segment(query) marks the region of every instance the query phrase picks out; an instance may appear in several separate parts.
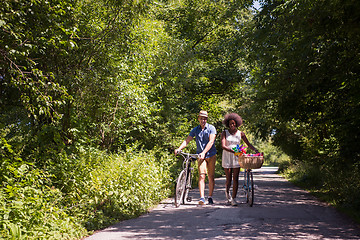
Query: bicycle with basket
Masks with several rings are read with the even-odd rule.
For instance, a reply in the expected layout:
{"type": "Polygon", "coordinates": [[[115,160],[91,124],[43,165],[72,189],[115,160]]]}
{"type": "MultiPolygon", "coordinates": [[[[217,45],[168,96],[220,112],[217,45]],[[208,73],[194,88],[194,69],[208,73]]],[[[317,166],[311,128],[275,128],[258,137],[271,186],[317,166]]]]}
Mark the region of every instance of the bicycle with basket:
{"type": "Polygon", "coordinates": [[[254,187],[253,174],[252,169],[256,169],[261,168],[264,162],[264,158],[263,153],[251,154],[246,154],[244,150],[245,149],[238,146],[237,145],[237,149],[233,149],[235,150],[235,155],[238,156],[238,159],[240,167],[244,169],[244,177],[243,190],[245,194],[246,203],[251,207],[253,206],[254,200],[254,187]]]}

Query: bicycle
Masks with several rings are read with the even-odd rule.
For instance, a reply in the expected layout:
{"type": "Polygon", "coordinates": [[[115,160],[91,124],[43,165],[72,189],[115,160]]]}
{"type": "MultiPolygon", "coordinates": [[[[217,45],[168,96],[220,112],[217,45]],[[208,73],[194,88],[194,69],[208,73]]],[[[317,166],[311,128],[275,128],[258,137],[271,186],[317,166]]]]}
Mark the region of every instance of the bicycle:
{"type": "Polygon", "coordinates": [[[260,167],[263,165],[264,159],[263,154],[259,156],[252,156],[249,154],[244,154],[240,156],[239,156],[238,160],[239,160],[240,167],[244,169],[244,180],[243,189],[245,194],[246,202],[250,207],[252,207],[254,202],[254,187],[253,174],[252,169],[262,168],[260,167]]]}
{"type": "Polygon", "coordinates": [[[183,169],[180,173],[176,181],[175,186],[175,206],[179,208],[180,204],[185,204],[185,198],[190,203],[192,199],[189,195],[189,191],[191,190],[192,176],[193,169],[191,166],[192,162],[196,161],[198,157],[198,154],[194,154],[186,153],[179,151],[178,154],[179,154],[184,158],[183,163],[183,169]]]}

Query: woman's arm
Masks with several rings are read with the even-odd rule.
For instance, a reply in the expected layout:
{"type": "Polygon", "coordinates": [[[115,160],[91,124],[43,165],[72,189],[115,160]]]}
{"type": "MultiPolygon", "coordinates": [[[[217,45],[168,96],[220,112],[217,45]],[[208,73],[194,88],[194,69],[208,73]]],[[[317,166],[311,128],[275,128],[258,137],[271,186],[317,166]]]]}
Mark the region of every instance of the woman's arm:
{"type": "Polygon", "coordinates": [[[253,150],[257,153],[258,153],[258,151],[248,140],[244,132],[241,132],[241,136],[242,140],[246,143],[249,148],[253,150]]]}

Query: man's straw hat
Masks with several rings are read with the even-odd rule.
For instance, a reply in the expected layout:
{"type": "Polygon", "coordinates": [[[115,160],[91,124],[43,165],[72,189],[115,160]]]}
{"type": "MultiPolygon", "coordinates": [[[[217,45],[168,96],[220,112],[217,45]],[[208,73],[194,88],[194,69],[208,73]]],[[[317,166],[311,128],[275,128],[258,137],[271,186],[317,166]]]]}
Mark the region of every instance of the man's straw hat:
{"type": "Polygon", "coordinates": [[[199,117],[204,117],[208,118],[208,114],[207,111],[203,111],[203,110],[199,112],[199,117]]]}

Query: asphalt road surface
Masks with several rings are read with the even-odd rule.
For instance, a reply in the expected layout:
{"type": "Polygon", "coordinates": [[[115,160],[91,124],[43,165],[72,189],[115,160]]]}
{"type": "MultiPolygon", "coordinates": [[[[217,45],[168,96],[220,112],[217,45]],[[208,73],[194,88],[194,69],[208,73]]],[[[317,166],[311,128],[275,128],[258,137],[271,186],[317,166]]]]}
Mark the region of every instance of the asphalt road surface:
{"type": "Polygon", "coordinates": [[[175,209],[172,198],[164,201],[148,213],[138,218],[121,222],[112,226],[89,237],[85,240],[145,239],[360,239],[360,227],[328,205],[319,201],[308,193],[296,187],[275,173],[276,168],[265,168],[254,170],[255,195],[253,208],[244,203],[244,196],[239,188],[238,197],[238,206],[234,207],[226,204],[224,190],[225,178],[217,178],[213,199],[215,204],[202,206],[196,205],[199,198],[198,189],[193,189],[191,193],[193,201],[175,209]]]}

